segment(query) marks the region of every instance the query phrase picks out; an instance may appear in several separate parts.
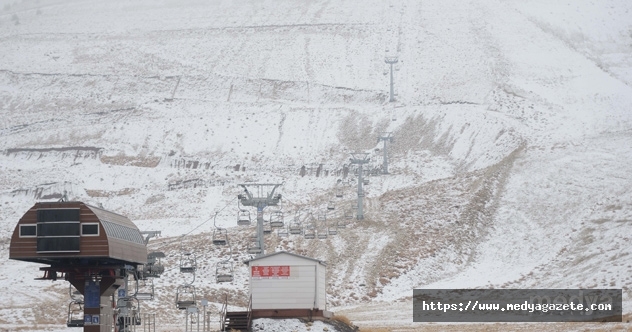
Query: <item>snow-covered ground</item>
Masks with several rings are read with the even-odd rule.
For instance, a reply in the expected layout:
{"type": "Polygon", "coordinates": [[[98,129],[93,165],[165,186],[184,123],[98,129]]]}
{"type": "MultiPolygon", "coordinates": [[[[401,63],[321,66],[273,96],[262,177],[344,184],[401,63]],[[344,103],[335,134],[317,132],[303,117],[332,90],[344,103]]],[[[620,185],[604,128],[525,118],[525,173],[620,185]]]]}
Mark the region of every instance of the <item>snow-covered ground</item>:
{"type": "MultiPolygon", "coordinates": [[[[0,249],[7,253],[17,219],[37,201],[58,199],[62,194],[129,216],[143,230],[161,230],[163,237],[150,241],[150,249],[167,252],[165,277],[156,280],[157,300],[143,304],[145,312],[156,312],[165,330],[183,330],[183,314],[173,307],[175,288],[182,279],[176,268],[181,246],[194,250],[201,265],[196,284],[201,297],[209,299],[212,315],[217,315],[224,293],[230,293],[233,307],[245,306],[248,291],[245,248],[253,229],[236,227],[238,182],[280,182],[286,223],[300,210],[322,215],[332,199],[337,208],[326,217],[334,225],[355,205],[353,167],[345,178],[351,151],[367,151],[371,157],[370,170],[382,165],[381,134],[390,131],[395,139],[388,147],[390,176],[369,176],[364,221],[355,221],[326,240],[268,237],[268,250],[286,250],[328,261],[328,309],[345,315],[362,328],[462,330],[463,326],[412,323],[412,288],[623,288],[625,313],[632,313],[632,240],[632,39],[631,2],[623,0],[591,1],[494,0],[474,1],[231,1],[15,0],[0,7],[0,249]],[[229,257],[231,250],[210,245],[214,225],[228,229],[235,266],[235,282],[215,284],[215,264],[229,257]],[[398,56],[394,71],[396,102],[388,103],[389,79],[385,56],[398,56]]],[[[8,260],[5,253],[1,264],[0,329],[63,330],[68,299],[67,283],[35,281],[39,273],[37,265],[8,260]]],[[[299,323],[265,321],[266,331],[300,331],[299,323]]],[[[552,324],[551,329],[598,329],[586,324],[576,327],[552,324]]],[[[533,329],[528,325],[509,325],[509,329],[533,329]]]]}

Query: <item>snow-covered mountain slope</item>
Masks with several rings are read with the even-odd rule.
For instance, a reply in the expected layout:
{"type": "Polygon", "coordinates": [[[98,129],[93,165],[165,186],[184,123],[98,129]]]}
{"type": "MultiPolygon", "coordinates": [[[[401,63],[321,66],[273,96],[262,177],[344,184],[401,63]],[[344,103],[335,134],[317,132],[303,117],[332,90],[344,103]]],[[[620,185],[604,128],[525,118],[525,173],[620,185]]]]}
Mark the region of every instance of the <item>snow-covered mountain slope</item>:
{"type": "MultiPolygon", "coordinates": [[[[347,173],[351,151],[367,151],[372,159],[369,168],[376,171],[382,163],[382,144],[376,139],[384,132],[391,132],[395,140],[388,146],[390,175],[372,176],[366,190],[365,221],[354,221],[326,240],[307,240],[296,236],[280,239],[275,233],[266,238],[268,250],[288,250],[328,261],[328,304],[365,326],[401,326],[402,302],[407,307],[414,288],[516,287],[521,288],[623,288],[626,313],[630,311],[631,288],[632,184],[632,25],[629,1],[377,1],[104,1],[17,0],[0,8],[0,242],[4,253],[18,218],[37,201],[59,199],[65,192],[70,199],[91,202],[129,216],[143,230],[162,230],[163,237],[151,241],[150,248],[167,252],[165,277],[156,280],[157,300],[145,303],[145,310],[158,313],[174,329],[184,316],[173,307],[175,288],[181,280],[176,268],[181,245],[195,249],[202,269],[195,284],[217,313],[223,293],[230,293],[233,305],[245,305],[248,272],[242,264],[252,229],[236,227],[238,182],[280,182],[287,223],[300,211],[327,215],[332,226],[355,205],[353,168],[347,173]],[[215,284],[215,264],[229,256],[229,249],[210,244],[214,224],[228,228],[236,271],[234,283],[215,284]],[[398,56],[394,74],[396,102],[389,102],[389,76],[385,56],[398,56]],[[385,316],[373,315],[374,307],[387,307],[385,316]],[[341,199],[334,196],[339,187],[345,192],[341,199]],[[334,199],[336,210],[325,208],[334,199]]],[[[13,286],[1,294],[0,326],[10,328],[64,322],[68,284],[31,281],[40,275],[36,265],[7,260],[3,255],[0,281],[13,286]]]]}

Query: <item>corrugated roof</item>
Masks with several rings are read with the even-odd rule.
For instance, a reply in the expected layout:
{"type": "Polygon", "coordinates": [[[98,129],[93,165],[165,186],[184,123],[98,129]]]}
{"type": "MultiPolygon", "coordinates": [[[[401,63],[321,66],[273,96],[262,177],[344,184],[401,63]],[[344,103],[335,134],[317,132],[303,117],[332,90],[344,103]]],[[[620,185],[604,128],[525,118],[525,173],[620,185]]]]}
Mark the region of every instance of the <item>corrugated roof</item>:
{"type": "Polygon", "coordinates": [[[109,211],[88,204],[84,204],[101,220],[104,220],[116,223],[131,228],[138,229],[136,225],[128,218],[122,215],[109,211]]]}
{"type": "Polygon", "coordinates": [[[305,259],[317,262],[321,264],[327,266],[326,262],[313,258],[296,254],[285,251],[278,251],[280,252],[276,252],[258,257],[248,260],[244,261],[244,263],[248,263],[254,261],[262,259],[281,254],[285,254],[305,259]]]}
{"type": "Polygon", "coordinates": [[[143,237],[136,225],[128,218],[122,215],[96,207],[86,204],[85,204],[97,217],[103,225],[106,231],[107,235],[113,237],[145,245],[143,237]]]}

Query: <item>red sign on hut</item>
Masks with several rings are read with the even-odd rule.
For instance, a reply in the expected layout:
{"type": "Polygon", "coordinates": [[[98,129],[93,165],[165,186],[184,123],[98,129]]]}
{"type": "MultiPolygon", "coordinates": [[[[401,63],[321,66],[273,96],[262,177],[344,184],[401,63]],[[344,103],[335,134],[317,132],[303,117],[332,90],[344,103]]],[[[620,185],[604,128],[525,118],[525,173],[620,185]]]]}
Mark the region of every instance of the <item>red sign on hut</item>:
{"type": "Polygon", "coordinates": [[[286,278],[290,276],[290,266],[251,266],[251,276],[259,278],[286,278]]]}

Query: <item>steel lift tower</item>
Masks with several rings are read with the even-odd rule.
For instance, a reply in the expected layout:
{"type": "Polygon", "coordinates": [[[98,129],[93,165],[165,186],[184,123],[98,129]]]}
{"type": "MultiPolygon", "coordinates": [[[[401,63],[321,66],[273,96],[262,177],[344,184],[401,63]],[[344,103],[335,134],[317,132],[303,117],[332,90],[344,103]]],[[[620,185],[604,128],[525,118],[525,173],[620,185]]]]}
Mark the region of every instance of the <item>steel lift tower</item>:
{"type": "Polygon", "coordinates": [[[388,142],[392,143],[393,139],[392,134],[391,132],[383,132],[381,136],[379,137],[378,138],[378,144],[381,140],[382,141],[384,142],[383,153],[383,169],[382,174],[389,174],[388,171],[388,165],[387,150],[387,146],[386,142],[388,141],[388,142]]]}
{"type": "Polygon", "coordinates": [[[350,163],[358,165],[358,189],[357,212],[357,220],[361,220],[365,218],[363,218],[363,200],[364,194],[362,186],[363,186],[363,165],[369,163],[369,154],[364,152],[355,152],[351,154],[352,158],[350,158],[350,163]]]}
{"type": "Polygon", "coordinates": [[[393,56],[389,57],[385,57],[385,63],[389,64],[390,66],[390,97],[389,102],[391,102],[395,101],[394,96],[394,92],[393,73],[393,65],[399,62],[397,57],[391,57],[393,56]]]}
{"type": "Polygon", "coordinates": [[[277,206],[281,199],[281,194],[274,195],[275,189],[282,184],[238,184],[244,188],[245,193],[237,196],[242,206],[252,206],[257,208],[257,240],[260,250],[256,255],[256,257],[265,255],[264,240],[264,225],[263,212],[265,207],[270,206],[277,206]],[[254,187],[253,190],[248,190],[248,187],[254,187]]]}

